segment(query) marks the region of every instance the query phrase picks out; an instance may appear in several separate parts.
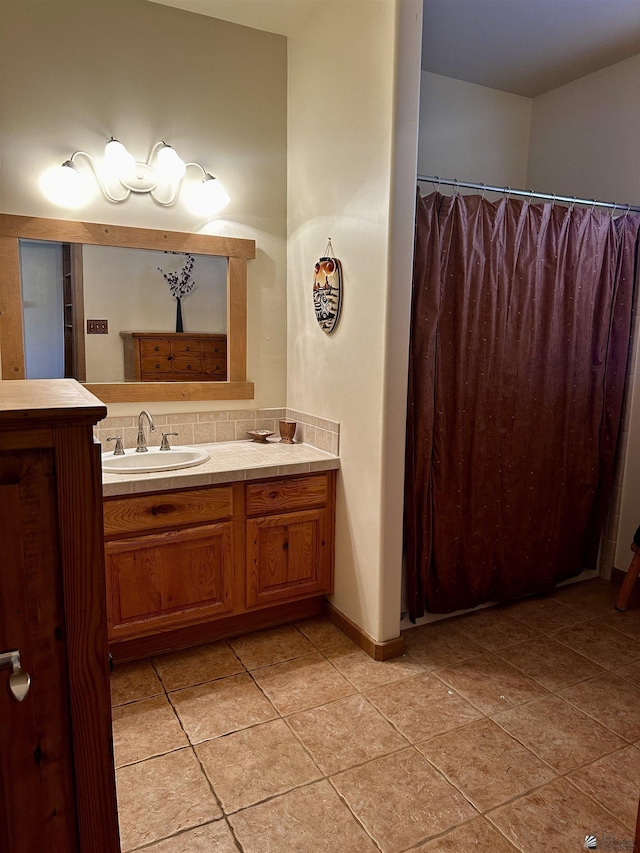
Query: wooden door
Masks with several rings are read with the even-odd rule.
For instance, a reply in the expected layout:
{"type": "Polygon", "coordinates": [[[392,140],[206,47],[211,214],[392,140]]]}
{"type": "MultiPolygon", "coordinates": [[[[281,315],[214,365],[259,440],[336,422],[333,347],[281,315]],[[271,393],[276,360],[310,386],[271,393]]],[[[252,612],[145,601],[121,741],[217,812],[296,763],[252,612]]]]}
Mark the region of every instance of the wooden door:
{"type": "Polygon", "coordinates": [[[107,542],[105,547],[109,608],[109,640],[117,640],[142,636],[161,630],[182,627],[204,619],[227,614],[234,609],[235,568],[233,524],[228,521],[188,529],[143,535],[129,539],[107,542]]]}
{"type": "Polygon", "coordinates": [[[31,674],[31,690],[20,704],[11,698],[8,691],[10,671],[0,670],[0,850],[12,853],[35,853],[39,851],[62,851],[72,853],[78,850],[78,837],[70,715],[64,613],[53,454],[51,449],[0,452],[0,546],[2,553],[0,576],[0,652],[19,650],[23,670],[31,674]]]}
{"type": "Polygon", "coordinates": [[[331,531],[329,513],[325,508],[255,518],[247,521],[247,605],[251,607],[271,604],[311,595],[331,592],[331,531]]]}

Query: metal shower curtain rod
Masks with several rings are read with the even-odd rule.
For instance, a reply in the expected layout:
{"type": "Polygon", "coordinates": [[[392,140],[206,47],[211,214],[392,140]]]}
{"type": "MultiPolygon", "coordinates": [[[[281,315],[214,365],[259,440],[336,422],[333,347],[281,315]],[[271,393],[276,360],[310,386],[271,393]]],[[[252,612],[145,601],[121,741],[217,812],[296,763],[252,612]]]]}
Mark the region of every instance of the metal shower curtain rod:
{"type": "Polygon", "coordinates": [[[417,175],[417,182],[430,182],[438,186],[443,185],[474,189],[485,191],[501,193],[508,196],[514,195],[551,201],[565,202],[571,204],[579,204],[607,208],[613,211],[618,210],[622,213],[640,213],[640,207],[624,204],[598,201],[593,199],[583,199],[552,194],[535,192],[531,190],[514,189],[510,187],[501,187],[472,182],[462,181],[457,179],[443,178],[436,176],[427,176],[417,175]]]}

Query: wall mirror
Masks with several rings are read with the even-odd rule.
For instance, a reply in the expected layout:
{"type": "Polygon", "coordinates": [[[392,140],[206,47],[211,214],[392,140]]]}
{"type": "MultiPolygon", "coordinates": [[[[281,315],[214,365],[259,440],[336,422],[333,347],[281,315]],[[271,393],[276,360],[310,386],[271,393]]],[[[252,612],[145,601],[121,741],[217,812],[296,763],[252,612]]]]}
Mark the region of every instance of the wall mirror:
{"type": "MultiPolygon", "coordinates": [[[[251,240],[0,214],[0,350],[2,379],[38,377],[36,360],[59,359],[63,371],[83,381],[88,389],[106,403],[177,400],[233,400],[253,398],[253,383],[246,381],[247,260],[255,257],[255,242],[251,240]],[[176,303],[161,272],[181,271],[187,253],[194,257],[192,276],[197,286],[182,303],[186,334],[176,337],[181,347],[192,332],[221,337],[226,344],[226,364],[207,381],[156,381],[153,375],[142,382],[132,381],[123,364],[126,332],[175,332],[176,303]],[[62,265],[64,286],[62,298],[50,294],[51,308],[34,310],[47,286],[37,277],[44,264],[62,265]],[[86,319],[109,320],[108,334],[87,335],[86,319]],[[60,348],[60,323],[66,331],[60,348]],[[28,344],[29,359],[25,359],[25,340],[28,344]]],[[[172,364],[182,363],[180,353],[172,364]]],[[[185,370],[191,359],[183,358],[185,370]]]]}

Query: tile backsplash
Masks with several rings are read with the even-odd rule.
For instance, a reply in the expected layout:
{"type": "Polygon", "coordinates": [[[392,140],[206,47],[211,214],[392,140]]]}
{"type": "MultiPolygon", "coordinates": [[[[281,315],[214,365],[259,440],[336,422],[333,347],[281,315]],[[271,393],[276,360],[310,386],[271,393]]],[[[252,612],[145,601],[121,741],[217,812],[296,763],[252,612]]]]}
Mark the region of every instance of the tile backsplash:
{"type": "MultiPolygon", "coordinates": [[[[150,447],[160,443],[162,432],[177,432],[177,436],[170,439],[172,444],[185,445],[213,443],[247,439],[247,430],[267,429],[278,435],[278,420],[285,419],[298,421],[294,440],[337,455],[339,451],[339,423],[287,408],[263,408],[253,410],[230,410],[187,413],[165,415],[151,412],[156,426],[156,433],[151,435],[150,447]]],[[[125,448],[135,447],[137,436],[137,416],[107,417],[96,426],[95,435],[105,451],[114,445],[107,443],[107,438],[121,435],[125,448]]]]}

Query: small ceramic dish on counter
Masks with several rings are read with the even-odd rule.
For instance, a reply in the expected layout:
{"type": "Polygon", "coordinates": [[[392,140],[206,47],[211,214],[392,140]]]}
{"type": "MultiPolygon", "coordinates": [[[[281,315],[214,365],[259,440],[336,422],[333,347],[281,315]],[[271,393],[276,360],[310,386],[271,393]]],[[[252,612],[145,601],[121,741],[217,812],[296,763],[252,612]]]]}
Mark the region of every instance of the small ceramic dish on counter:
{"type": "Polygon", "coordinates": [[[257,429],[253,430],[247,431],[247,435],[251,436],[254,442],[259,443],[267,443],[267,438],[275,433],[266,429],[257,429]]]}

